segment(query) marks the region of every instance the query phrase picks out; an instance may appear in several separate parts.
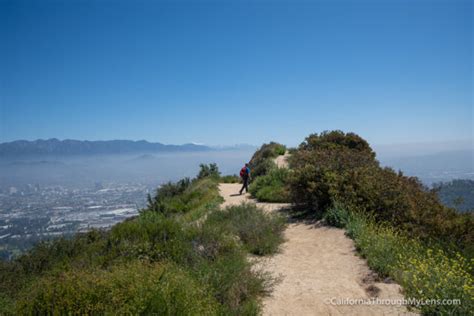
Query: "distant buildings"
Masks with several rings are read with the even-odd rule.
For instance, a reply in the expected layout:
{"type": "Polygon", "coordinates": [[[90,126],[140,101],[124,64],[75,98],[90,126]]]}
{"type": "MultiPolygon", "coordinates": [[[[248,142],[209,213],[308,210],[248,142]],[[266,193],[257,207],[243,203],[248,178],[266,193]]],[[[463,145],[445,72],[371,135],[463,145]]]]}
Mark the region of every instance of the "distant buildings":
{"type": "Polygon", "coordinates": [[[9,187],[0,192],[0,257],[8,258],[27,249],[40,240],[48,239],[53,237],[87,231],[94,228],[99,229],[105,229],[129,217],[137,215],[139,209],[146,207],[146,194],[154,189],[146,185],[138,183],[124,184],[115,183],[103,184],[97,181],[91,189],[70,189],[59,186],[42,187],[38,184],[21,187],[9,187]]]}

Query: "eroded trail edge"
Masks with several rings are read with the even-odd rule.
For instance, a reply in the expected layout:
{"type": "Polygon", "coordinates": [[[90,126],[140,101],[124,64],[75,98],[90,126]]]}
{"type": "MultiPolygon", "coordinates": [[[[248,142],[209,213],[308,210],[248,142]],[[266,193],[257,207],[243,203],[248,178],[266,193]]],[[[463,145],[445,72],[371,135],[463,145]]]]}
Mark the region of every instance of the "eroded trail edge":
{"type": "MultiPolygon", "coordinates": [[[[289,224],[285,232],[285,241],[279,253],[273,256],[261,258],[260,264],[264,269],[282,280],[275,287],[271,295],[263,299],[263,315],[406,315],[411,314],[404,306],[396,305],[337,305],[343,300],[368,300],[377,297],[381,300],[389,300],[394,302],[403,299],[399,285],[392,283],[375,282],[371,271],[364,260],[357,256],[353,241],[344,234],[344,230],[325,226],[318,222],[294,222],[289,224]]],[[[224,200],[223,207],[234,205],[251,200],[249,195],[238,195],[240,184],[220,184],[219,189],[224,200]]],[[[257,205],[270,212],[278,211],[287,204],[263,203],[257,203],[257,205]]]]}

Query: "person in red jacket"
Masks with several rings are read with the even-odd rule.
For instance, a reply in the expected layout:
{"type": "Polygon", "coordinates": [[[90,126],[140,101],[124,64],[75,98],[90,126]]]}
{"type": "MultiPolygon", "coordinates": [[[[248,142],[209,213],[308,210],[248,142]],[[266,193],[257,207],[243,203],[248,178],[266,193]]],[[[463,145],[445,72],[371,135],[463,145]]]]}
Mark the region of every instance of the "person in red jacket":
{"type": "Polygon", "coordinates": [[[248,183],[250,179],[250,170],[249,165],[247,162],[243,168],[242,168],[240,172],[240,176],[242,179],[243,186],[239,192],[242,195],[244,188],[247,193],[248,191],[248,183]]]}

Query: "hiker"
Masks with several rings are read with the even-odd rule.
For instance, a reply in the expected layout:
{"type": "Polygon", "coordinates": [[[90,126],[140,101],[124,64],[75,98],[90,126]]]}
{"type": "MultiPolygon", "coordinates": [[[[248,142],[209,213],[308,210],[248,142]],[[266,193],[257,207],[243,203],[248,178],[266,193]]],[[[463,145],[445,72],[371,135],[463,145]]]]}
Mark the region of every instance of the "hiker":
{"type": "Polygon", "coordinates": [[[244,189],[248,192],[248,184],[250,177],[250,170],[249,165],[247,162],[244,167],[243,166],[240,172],[240,177],[242,178],[243,186],[239,192],[241,195],[244,189]]]}

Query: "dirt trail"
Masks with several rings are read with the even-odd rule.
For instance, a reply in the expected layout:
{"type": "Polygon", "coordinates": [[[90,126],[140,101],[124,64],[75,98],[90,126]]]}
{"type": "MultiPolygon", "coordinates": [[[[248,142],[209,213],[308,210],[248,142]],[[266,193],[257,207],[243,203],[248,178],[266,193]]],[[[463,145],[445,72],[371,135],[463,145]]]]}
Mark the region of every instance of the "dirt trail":
{"type": "Polygon", "coordinates": [[[290,154],[287,150],[284,155],[280,155],[274,160],[277,167],[282,168],[287,168],[288,166],[288,159],[290,155],[290,154]]]}
{"type": "MultiPolygon", "coordinates": [[[[331,299],[337,300],[350,299],[368,299],[376,296],[381,299],[388,299],[395,300],[403,298],[398,285],[385,283],[374,282],[371,273],[364,260],[356,255],[353,241],[344,235],[344,230],[321,225],[319,222],[313,223],[296,222],[290,223],[285,232],[286,241],[281,247],[281,252],[271,257],[261,259],[259,263],[264,269],[281,278],[281,282],[274,288],[271,296],[264,299],[263,304],[263,315],[406,315],[410,314],[404,306],[384,305],[335,305],[330,303],[331,299]]],[[[238,195],[240,184],[220,184],[220,192],[225,200],[223,206],[235,205],[250,200],[250,195],[238,195]]],[[[278,211],[286,204],[262,203],[256,204],[268,211],[278,211]]]]}

